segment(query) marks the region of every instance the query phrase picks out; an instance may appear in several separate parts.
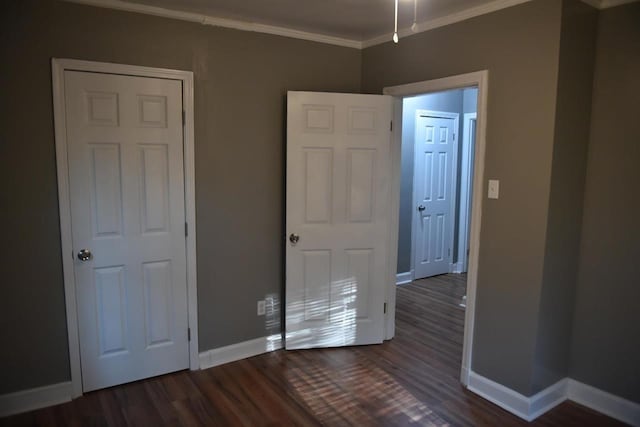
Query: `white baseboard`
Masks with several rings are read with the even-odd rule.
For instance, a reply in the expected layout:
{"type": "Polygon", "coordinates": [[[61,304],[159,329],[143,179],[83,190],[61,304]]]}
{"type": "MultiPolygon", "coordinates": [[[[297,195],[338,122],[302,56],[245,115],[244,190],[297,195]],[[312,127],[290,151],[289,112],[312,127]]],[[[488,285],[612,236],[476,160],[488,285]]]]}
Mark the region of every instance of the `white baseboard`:
{"type": "Polygon", "coordinates": [[[461,262],[456,262],[458,263],[453,263],[451,268],[451,272],[455,274],[460,274],[465,272],[467,271],[463,271],[463,263],[461,262]]]}
{"type": "Polygon", "coordinates": [[[628,400],[572,379],[568,379],[568,398],[573,401],[621,421],[636,427],[640,426],[640,404],[628,400]]]}
{"type": "Polygon", "coordinates": [[[414,271],[412,270],[407,272],[401,273],[397,273],[396,278],[396,285],[401,285],[409,283],[413,281],[414,277],[414,271]]]}
{"type": "Polygon", "coordinates": [[[640,427],[640,404],[628,400],[569,378],[563,379],[529,398],[500,384],[495,382],[472,371],[469,376],[468,389],[486,399],[519,417],[527,421],[532,421],[566,400],[571,400],[596,411],[636,427],[640,427]]]}
{"type": "Polygon", "coordinates": [[[469,380],[468,389],[486,399],[519,417],[527,421],[531,421],[542,415],[567,399],[567,379],[563,379],[532,396],[528,397],[521,394],[472,371],[469,376],[469,380]]]}
{"type": "Polygon", "coordinates": [[[227,346],[206,351],[199,354],[200,364],[200,369],[205,369],[232,362],[251,357],[268,352],[277,350],[283,348],[282,337],[280,334],[276,334],[247,341],[227,346]]]}
{"type": "Polygon", "coordinates": [[[496,382],[495,382],[472,371],[469,373],[469,380],[468,389],[473,392],[517,416],[528,421],[531,421],[529,406],[530,408],[529,398],[496,382]]]}
{"type": "Polygon", "coordinates": [[[529,421],[533,420],[547,412],[567,399],[568,378],[565,378],[542,390],[529,398],[529,421]]]}
{"type": "Polygon", "coordinates": [[[64,382],[36,388],[0,395],[0,417],[8,416],[20,413],[55,405],[71,401],[72,395],[72,382],[64,382]]]}

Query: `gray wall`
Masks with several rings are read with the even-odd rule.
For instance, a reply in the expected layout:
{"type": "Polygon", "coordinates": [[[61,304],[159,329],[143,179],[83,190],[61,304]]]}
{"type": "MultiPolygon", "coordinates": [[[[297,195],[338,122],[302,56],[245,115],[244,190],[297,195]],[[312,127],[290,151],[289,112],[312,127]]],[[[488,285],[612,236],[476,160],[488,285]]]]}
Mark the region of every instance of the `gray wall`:
{"type": "Polygon", "coordinates": [[[634,401],[640,403],[640,263],[640,77],[640,2],[601,11],[598,23],[598,33],[591,127],[591,138],[589,143],[577,293],[573,331],[570,372],[572,378],[634,401]]]}
{"type": "Polygon", "coordinates": [[[0,288],[0,337],[11,344],[11,351],[0,351],[0,394],[68,380],[69,374],[60,245],[52,113],[50,57],[71,58],[190,70],[195,74],[195,132],[200,348],[205,350],[266,335],[264,318],[255,316],[256,301],[268,293],[280,294],[283,283],[284,126],[286,90],[360,91],[361,53],[357,50],[268,35],[202,26],[198,24],[60,2],[30,0],[0,4],[0,54],[4,62],[0,70],[2,93],[0,100],[0,182],[2,198],[0,221],[4,228],[1,267],[4,282],[0,288]]]}
{"type": "MultiPolygon", "coordinates": [[[[69,380],[59,232],[51,98],[50,57],[64,57],[194,70],[196,88],[196,170],[200,344],[203,350],[262,336],[266,332],[263,320],[255,316],[255,301],[268,293],[281,293],[283,274],[284,97],[287,90],[346,91],[380,93],[383,87],[486,69],[490,70],[486,165],[486,178],[501,179],[501,199],[484,199],[473,370],[528,396],[566,369],[567,348],[558,343],[568,338],[567,315],[572,305],[552,304],[554,300],[571,301],[574,258],[569,253],[567,266],[554,265],[547,254],[574,250],[579,227],[562,228],[576,219],[585,135],[580,128],[586,119],[588,80],[583,69],[573,82],[571,60],[588,69],[592,14],[583,14],[575,1],[537,0],[403,39],[398,45],[385,44],[360,51],[273,36],[207,27],[184,22],[51,1],[28,0],[0,5],[0,54],[7,62],[0,69],[0,182],[2,198],[0,221],[5,227],[1,269],[5,276],[0,292],[0,335],[13,349],[0,352],[0,394],[69,380]],[[566,233],[561,241],[555,241],[552,232],[566,233]],[[561,330],[553,334],[556,317],[561,330]]],[[[640,321],[636,304],[640,297],[638,194],[640,154],[640,80],[640,3],[600,11],[592,108],[569,371],[571,377],[640,403],[640,321]]]]}
{"type": "Polygon", "coordinates": [[[597,10],[579,0],[564,0],[563,5],[559,72],[557,88],[556,115],[551,182],[543,280],[541,295],[533,378],[533,392],[538,392],[568,375],[570,346],[578,262],[589,129],[597,16],[597,10]]]}
{"type": "MultiPolygon", "coordinates": [[[[449,91],[414,97],[404,99],[403,104],[402,139],[401,172],[399,227],[398,256],[397,272],[402,273],[410,271],[412,266],[412,219],[414,211],[413,200],[413,181],[415,141],[415,122],[416,110],[420,109],[456,113],[460,115],[460,127],[462,124],[463,90],[458,90],[449,91]]],[[[457,135],[462,135],[459,130],[457,135]]]]}
{"type": "Polygon", "coordinates": [[[488,120],[485,171],[487,179],[496,178],[501,180],[500,200],[483,200],[474,348],[473,371],[528,396],[532,391],[532,375],[545,249],[554,131],[561,16],[561,2],[553,0],[535,0],[523,4],[402,39],[397,45],[389,43],[364,49],[362,88],[369,93],[380,93],[383,87],[437,78],[485,69],[489,69],[488,120]]]}
{"type": "Polygon", "coordinates": [[[478,88],[464,88],[463,91],[463,113],[470,113],[477,112],[477,102],[478,88]]]}

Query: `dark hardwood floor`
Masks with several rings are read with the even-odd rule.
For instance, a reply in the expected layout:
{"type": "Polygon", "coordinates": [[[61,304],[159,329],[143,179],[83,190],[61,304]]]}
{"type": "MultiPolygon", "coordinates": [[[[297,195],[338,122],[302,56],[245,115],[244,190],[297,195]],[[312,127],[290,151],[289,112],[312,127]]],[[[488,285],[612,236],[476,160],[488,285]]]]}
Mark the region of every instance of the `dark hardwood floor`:
{"type": "Polygon", "coordinates": [[[210,369],[193,372],[184,371],[90,393],[69,403],[1,419],[0,425],[112,426],[127,425],[152,426],[168,425],[175,426],[289,426],[293,425],[366,426],[524,426],[620,426],[618,422],[574,403],[566,402],[529,424],[463,388],[459,382],[464,312],[459,304],[465,291],[465,277],[458,275],[447,275],[418,281],[399,287],[397,299],[397,323],[396,338],[382,345],[305,351],[277,351],[210,369]]]}

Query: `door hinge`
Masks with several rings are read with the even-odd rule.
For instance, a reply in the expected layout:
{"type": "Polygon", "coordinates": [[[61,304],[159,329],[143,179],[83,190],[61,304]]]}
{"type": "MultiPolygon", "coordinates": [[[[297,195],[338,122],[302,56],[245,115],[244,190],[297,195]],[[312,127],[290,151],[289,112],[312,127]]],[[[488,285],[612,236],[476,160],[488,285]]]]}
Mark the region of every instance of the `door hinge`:
{"type": "Polygon", "coordinates": [[[383,313],[386,314],[387,312],[387,304],[385,301],[383,309],[383,313]]]}
{"type": "Polygon", "coordinates": [[[189,223],[185,222],[185,237],[189,236],[188,235],[188,224],[189,223]]]}
{"type": "Polygon", "coordinates": [[[190,328],[188,328],[187,332],[188,338],[189,343],[191,340],[191,333],[190,328]]]}
{"type": "Polygon", "coordinates": [[[453,140],[457,139],[456,138],[456,134],[454,131],[453,136],[453,140]]]}
{"type": "Polygon", "coordinates": [[[393,131],[393,121],[390,121],[390,131],[393,131]]]}
{"type": "Polygon", "coordinates": [[[186,123],[186,111],[183,110],[182,113],[182,124],[185,125],[186,123]]]}
{"type": "Polygon", "coordinates": [[[448,252],[448,257],[451,257],[451,250],[449,247],[448,252]]]}

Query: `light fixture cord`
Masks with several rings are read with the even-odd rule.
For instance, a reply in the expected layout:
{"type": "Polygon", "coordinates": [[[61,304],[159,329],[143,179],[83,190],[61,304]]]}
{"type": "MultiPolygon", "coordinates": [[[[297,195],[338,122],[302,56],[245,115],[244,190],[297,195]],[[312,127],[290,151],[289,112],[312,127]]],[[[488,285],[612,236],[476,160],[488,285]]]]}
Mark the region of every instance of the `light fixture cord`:
{"type": "Polygon", "coordinates": [[[398,42],[398,36],[397,32],[398,24],[398,0],[395,0],[395,17],[394,24],[395,22],[394,29],[393,41],[396,43],[398,42]]]}
{"type": "Polygon", "coordinates": [[[417,22],[417,0],[414,0],[414,17],[413,24],[416,24],[417,22]]]}

